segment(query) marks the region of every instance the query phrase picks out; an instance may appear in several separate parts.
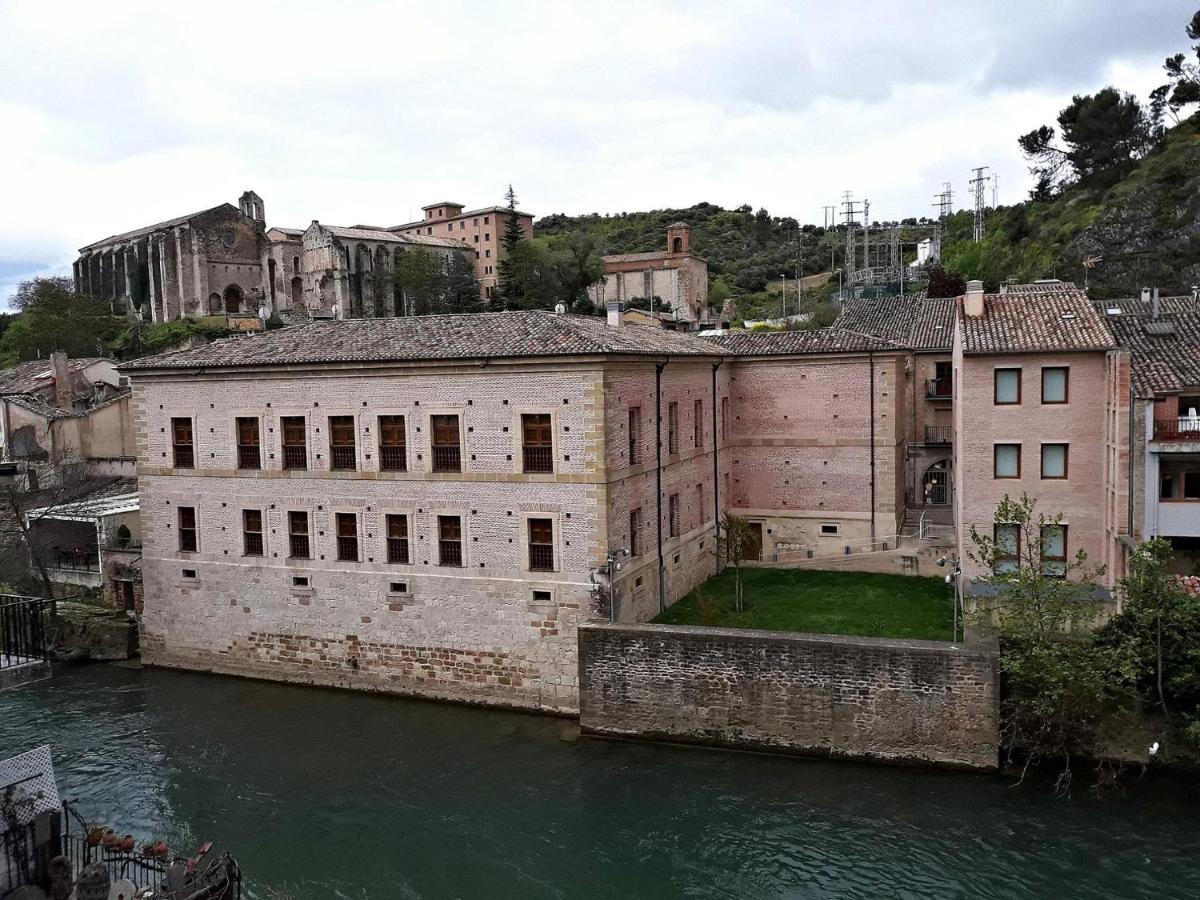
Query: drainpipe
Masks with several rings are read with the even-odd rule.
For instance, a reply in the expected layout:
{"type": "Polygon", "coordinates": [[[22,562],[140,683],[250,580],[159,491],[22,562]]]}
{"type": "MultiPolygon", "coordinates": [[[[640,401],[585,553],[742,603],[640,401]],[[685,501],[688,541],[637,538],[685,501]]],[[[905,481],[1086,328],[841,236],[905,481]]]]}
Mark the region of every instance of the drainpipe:
{"type": "Polygon", "coordinates": [[[655,364],[656,443],[656,508],[658,571],[658,596],[660,613],[665,611],[665,568],[663,554],[662,499],[662,451],[661,428],[661,377],[663,371],[670,361],[669,357],[662,362],[655,364]]]}
{"type": "Polygon", "coordinates": [[[870,537],[872,549],[876,539],[876,489],[875,414],[874,381],[875,369],[873,351],[868,349],[869,367],[869,406],[870,428],[870,537]]]}
{"type": "Polygon", "coordinates": [[[719,456],[718,441],[718,417],[717,372],[724,361],[720,361],[712,366],[712,410],[711,408],[714,488],[713,492],[714,504],[714,518],[715,534],[718,541],[720,533],[720,504],[719,500],[720,490],[719,456]]]}
{"type": "Polygon", "coordinates": [[[1135,541],[1134,528],[1134,504],[1135,476],[1134,442],[1135,420],[1135,396],[1134,387],[1131,379],[1129,387],[1128,438],[1127,482],[1127,533],[1131,542],[1135,541]]]}

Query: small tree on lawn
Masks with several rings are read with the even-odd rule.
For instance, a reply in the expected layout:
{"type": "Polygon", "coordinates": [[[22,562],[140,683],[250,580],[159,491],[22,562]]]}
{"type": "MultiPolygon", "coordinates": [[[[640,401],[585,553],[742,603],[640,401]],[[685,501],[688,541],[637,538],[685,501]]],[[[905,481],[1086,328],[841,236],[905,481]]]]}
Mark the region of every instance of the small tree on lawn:
{"type": "Polygon", "coordinates": [[[1069,787],[1072,753],[1093,748],[1097,723],[1122,693],[1124,668],[1119,650],[1097,644],[1090,631],[1102,607],[1094,585],[1104,569],[1089,566],[1083,549],[1069,559],[1060,551],[1065,540],[1061,515],[1038,514],[1035,502],[1026,495],[1014,500],[1006,495],[995,510],[993,535],[982,534],[972,525],[970,558],[993,573],[976,580],[995,587],[994,606],[975,615],[998,630],[1001,644],[1000,666],[1008,681],[1001,722],[1002,745],[1010,761],[1017,752],[1025,755],[1026,767],[1043,759],[1060,758],[1064,765],[1058,784],[1060,791],[1069,787]]]}
{"type": "Polygon", "coordinates": [[[721,518],[718,536],[718,553],[724,556],[726,563],[734,568],[735,593],[735,610],[739,613],[744,612],[744,594],[740,571],[740,566],[753,541],[749,522],[745,519],[727,511],[721,518]]]}

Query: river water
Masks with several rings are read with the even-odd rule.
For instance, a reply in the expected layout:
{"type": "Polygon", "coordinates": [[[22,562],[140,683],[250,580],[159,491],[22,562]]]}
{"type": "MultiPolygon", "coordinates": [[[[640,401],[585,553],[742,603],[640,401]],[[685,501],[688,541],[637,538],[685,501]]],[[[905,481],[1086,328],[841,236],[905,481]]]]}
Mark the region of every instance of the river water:
{"type": "Polygon", "coordinates": [[[182,850],[208,840],[234,851],[245,868],[251,898],[862,897],[1195,897],[1200,875],[1200,797],[1190,786],[1155,778],[1099,800],[1080,788],[1070,800],[1055,799],[1044,784],[1016,786],[1000,777],[592,740],[564,741],[567,720],[193,674],[98,665],[59,670],[51,681],[0,694],[0,757],[51,743],[63,797],[78,798],[86,815],[142,837],[163,836],[182,850]]]}

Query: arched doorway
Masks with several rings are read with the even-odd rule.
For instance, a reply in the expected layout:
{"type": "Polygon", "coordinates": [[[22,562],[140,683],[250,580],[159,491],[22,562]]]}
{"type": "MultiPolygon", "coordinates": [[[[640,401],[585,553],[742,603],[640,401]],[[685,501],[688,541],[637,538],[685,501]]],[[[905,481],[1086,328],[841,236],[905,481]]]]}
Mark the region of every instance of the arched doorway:
{"type": "Polygon", "coordinates": [[[681,237],[674,237],[672,245],[672,253],[683,253],[683,241],[681,237]]]}
{"type": "Polygon", "coordinates": [[[302,302],[302,279],[297,276],[292,278],[290,286],[291,300],[293,306],[296,307],[300,306],[302,302]]]}
{"type": "Polygon", "coordinates": [[[950,504],[951,495],[950,462],[947,458],[932,463],[925,471],[922,480],[922,495],[925,506],[942,506],[950,504]]]}
{"type": "Polygon", "coordinates": [[[241,313],[243,297],[243,293],[240,287],[236,285],[230,285],[225,289],[223,297],[224,303],[224,310],[226,314],[236,314],[241,313]]]}
{"type": "Polygon", "coordinates": [[[218,314],[221,312],[222,304],[222,299],[220,293],[212,292],[208,299],[208,311],[212,314],[218,314]]]}

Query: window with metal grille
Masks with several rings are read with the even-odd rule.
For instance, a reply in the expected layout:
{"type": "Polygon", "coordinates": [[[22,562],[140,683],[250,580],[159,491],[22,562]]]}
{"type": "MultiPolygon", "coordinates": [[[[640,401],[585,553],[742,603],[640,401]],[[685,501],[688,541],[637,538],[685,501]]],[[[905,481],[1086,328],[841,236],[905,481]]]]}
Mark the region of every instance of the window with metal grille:
{"type": "Polygon", "coordinates": [[[194,468],[195,459],[194,452],[194,443],[192,419],[188,417],[173,417],[171,422],[173,453],[173,464],[175,468],[194,468]]]}
{"type": "Polygon", "coordinates": [[[459,567],[463,566],[461,517],[456,516],[439,515],[438,520],[439,554],[439,566],[459,567]]]}
{"type": "Polygon", "coordinates": [[[306,433],[306,425],[304,416],[293,416],[289,417],[281,417],[283,468],[303,470],[307,468],[306,433]]]}
{"type": "Polygon", "coordinates": [[[353,416],[330,416],[328,420],[330,448],[330,456],[331,470],[352,470],[356,469],[355,429],[353,416]]]}
{"type": "Polygon", "coordinates": [[[378,419],[379,441],[379,461],[381,471],[407,471],[405,419],[402,415],[380,415],[378,419]]]}
{"type": "Polygon", "coordinates": [[[358,547],[357,516],[352,513],[336,513],[336,522],[337,557],[339,561],[359,561],[358,547]]]}
{"type": "Polygon", "coordinates": [[[406,564],[410,563],[409,546],[408,517],[403,514],[387,514],[386,519],[386,539],[387,561],[391,563],[406,564]]]}
{"type": "Polygon", "coordinates": [[[553,457],[551,419],[551,414],[522,414],[523,471],[527,473],[549,473],[553,471],[553,457]]]}
{"type": "Polygon", "coordinates": [[[679,536],[680,532],[679,499],[679,494],[671,494],[668,499],[668,514],[669,536],[673,538],[679,536]]]}
{"type": "Polygon", "coordinates": [[[630,465],[635,465],[641,463],[641,412],[640,407],[631,407],[628,411],[628,456],[630,465]]]}
{"type": "Polygon", "coordinates": [[[254,417],[237,417],[236,422],[238,469],[259,469],[261,465],[259,420],[254,417]]]}
{"type": "Polygon", "coordinates": [[[693,441],[693,446],[697,449],[701,447],[703,440],[703,401],[698,399],[694,401],[693,441]]]}
{"type": "Polygon", "coordinates": [[[431,446],[433,458],[432,472],[461,472],[461,458],[459,436],[459,415],[433,415],[431,418],[432,442],[431,446]]]}
{"type": "Polygon", "coordinates": [[[554,571],[554,565],[553,524],[551,519],[545,518],[530,518],[528,522],[528,538],[529,568],[533,571],[554,571]]]}
{"type": "Polygon", "coordinates": [[[641,540],[642,510],[640,507],[632,510],[629,515],[629,546],[628,548],[630,556],[638,556],[641,552],[641,540]]]}
{"type": "Polygon", "coordinates": [[[246,509],[243,512],[243,530],[244,548],[243,552],[245,556],[263,556],[264,550],[262,510],[246,509]]]}
{"type": "Polygon", "coordinates": [[[198,547],[198,533],[195,507],[181,506],[178,509],[178,538],[180,551],[195,552],[198,547]]]}
{"type": "Polygon", "coordinates": [[[677,402],[670,402],[668,405],[668,454],[677,454],[679,451],[679,443],[678,439],[679,425],[678,406],[677,402]]]}
{"type": "Polygon", "coordinates": [[[304,511],[289,511],[288,516],[289,540],[289,554],[291,558],[300,559],[310,559],[310,542],[308,513],[304,511]]]}

